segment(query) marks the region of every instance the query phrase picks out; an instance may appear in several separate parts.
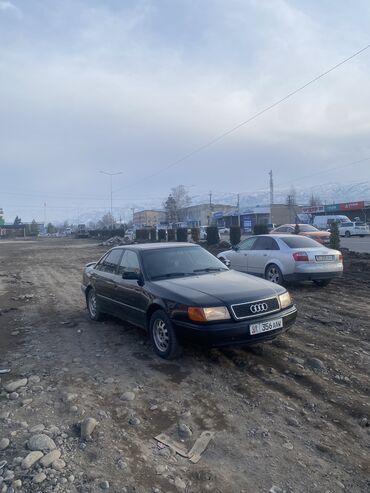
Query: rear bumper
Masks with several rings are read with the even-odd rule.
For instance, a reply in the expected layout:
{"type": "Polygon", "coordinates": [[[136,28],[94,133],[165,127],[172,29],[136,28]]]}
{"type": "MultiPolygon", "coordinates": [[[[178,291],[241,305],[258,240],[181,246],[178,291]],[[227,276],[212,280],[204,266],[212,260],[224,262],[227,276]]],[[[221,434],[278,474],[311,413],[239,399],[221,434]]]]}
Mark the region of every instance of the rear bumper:
{"type": "Polygon", "coordinates": [[[297,314],[297,310],[295,305],[287,309],[269,316],[256,318],[243,321],[209,325],[203,325],[185,322],[173,321],[176,333],[180,340],[188,340],[209,346],[225,346],[242,344],[244,345],[257,343],[272,339],[285,332],[294,324],[297,314]],[[266,322],[266,321],[279,319],[283,318],[283,327],[272,331],[254,335],[250,335],[250,325],[254,323],[266,322]]]}
{"type": "Polygon", "coordinates": [[[299,281],[320,280],[325,280],[330,279],[339,278],[343,276],[343,271],[330,271],[328,272],[296,273],[284,275],[284,280],[288,281],[299,281]]]}

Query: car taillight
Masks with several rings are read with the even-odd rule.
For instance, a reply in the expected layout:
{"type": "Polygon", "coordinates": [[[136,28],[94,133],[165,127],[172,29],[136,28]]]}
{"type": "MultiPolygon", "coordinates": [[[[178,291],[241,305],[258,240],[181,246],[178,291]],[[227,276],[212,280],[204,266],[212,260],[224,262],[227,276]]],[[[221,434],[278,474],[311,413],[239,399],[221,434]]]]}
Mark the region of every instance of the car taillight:
{"type": "Polygon", "coordinates": [[[308,254],[305,252],[296,252],[292,254],[295,261],[309,261],[308,254]]]}
{"type": "Polygon", "coordinates": [[[341,254],[339,254],[339,262],[342,262],[343,264],[343,255],[341,254]]]}

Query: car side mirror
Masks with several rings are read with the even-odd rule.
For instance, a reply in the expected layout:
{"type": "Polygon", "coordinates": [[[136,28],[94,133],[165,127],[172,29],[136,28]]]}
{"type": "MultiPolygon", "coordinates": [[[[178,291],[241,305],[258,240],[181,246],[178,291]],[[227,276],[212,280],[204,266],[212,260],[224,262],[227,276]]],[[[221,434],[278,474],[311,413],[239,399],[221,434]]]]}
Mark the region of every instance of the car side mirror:
{"type": "Polygon", "coordinates": [[[232,250],[236,251],[240,250],[240,247],[237,245],[233,245],[232,248],[232,250]]]}
{"type": "Polygon", "coordinates": [[[140,272],[130,271],[124,271],[122,275],[122,278],[126,280],[138,280],[138,281],[143,278],[140,272]]]}

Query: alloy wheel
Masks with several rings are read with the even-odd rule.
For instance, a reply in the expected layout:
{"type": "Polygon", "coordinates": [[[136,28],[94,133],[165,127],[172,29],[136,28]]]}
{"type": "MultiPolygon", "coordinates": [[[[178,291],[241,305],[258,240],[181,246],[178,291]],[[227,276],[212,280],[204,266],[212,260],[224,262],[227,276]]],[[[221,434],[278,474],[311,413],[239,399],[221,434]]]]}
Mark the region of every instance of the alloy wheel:
{"type": "Polygon", "coordinates": [[[279,271],[276,267],[272,266],[268,268],[266,279],[274,283],[280,284],[281,280],[280,272],[279,271]]]}
{"type": "Polygon", "coordinates": [[[161,319],[157,319],[154,323],[153,328],[153,336],[154,342],[159,351],[163,352],[167,351],[167,350],[169,346],[169,334],[166,325],[165,321],[161,319]]]}
{"type": "Polygon", "coordinates": [[[97,313],[97,302],[95,292],[91,289],[88,294],[88,306],[90,314],[92,318],[95,318],[97,313]]]}

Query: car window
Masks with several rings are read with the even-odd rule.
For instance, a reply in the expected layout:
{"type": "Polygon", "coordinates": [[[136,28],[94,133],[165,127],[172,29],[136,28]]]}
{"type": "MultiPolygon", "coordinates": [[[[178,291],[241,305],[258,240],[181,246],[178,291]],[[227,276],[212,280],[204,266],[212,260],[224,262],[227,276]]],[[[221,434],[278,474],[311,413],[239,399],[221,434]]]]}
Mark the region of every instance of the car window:
{"type": "Polygon", "coordinates": [[[351,222],[348,222],[340,224],[340,227],[352,227],[355,225],[351,222]]]}
{"type": "Polygon", "coordinates": [[[322,245],[314,240],[304,236],[294,235],[291,236],[293,237],[289,237],[279,238],[290,248],[322,248],[322,245]]]}
{"type": "Polygon", "coordinates": [[[253,250],[279,250],[279,247],[277,243],[272,237],[268,236],[261,236],[256,239],[256,240],[253,246],[253,250]]]}
{"type": "Polygon", "coordinates": [[[243,241],[239,244],[239,249],[242,250],[248,250],[252,249],[253,245],[256,240],[256,237],[250,237],[243,241]]]}
{"type": "Polygon", "coordinates": [[[281,233],[286,232],[286,227],[282,226],[277,228],[273,231],[275,232],[277,232],[281,233]]]}
{"type": "Polygon", "coordinates": [[[317,232],[318,230],[318,229],[310,225],[306,225],[302,224],[300,225],[299,226],[299,231],[302,232],[317,232]]]}
{"type": "Polygon", "coordinates": [[[150,249],[142,252],[142,261],[145,272],[150,279],[155,280],[162,278],[181,277],[185,276],[206,274],[208,272],[228,270],[223,263],[203,248],[198,245],[193,247],[177,247],[150,249]]]}
{"type": "Polygon", "coordinates": [[[122,254],[122,250],[120,249],[114,249],[105,256],[102,260],[97,266],[96,269],[104,272],[111,273],[115,273],[121,256],[122,254]]]}
{"type": "Polygon", "coordinates": [[[134,252],[130,250],[126,250],[123,255],[119,266],[118,272],[121,276],[124,272],[130,272],[139,273],[140,271],[140,266],[137,254],[134,252]]]}

